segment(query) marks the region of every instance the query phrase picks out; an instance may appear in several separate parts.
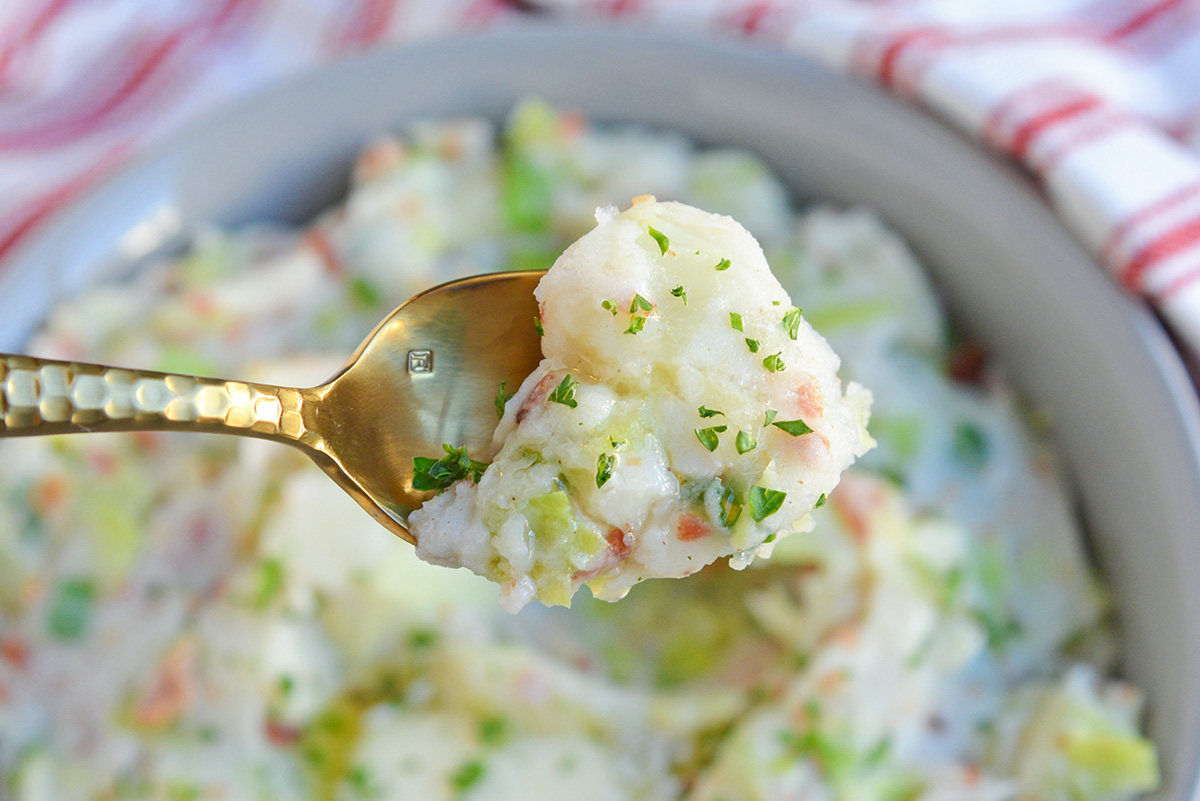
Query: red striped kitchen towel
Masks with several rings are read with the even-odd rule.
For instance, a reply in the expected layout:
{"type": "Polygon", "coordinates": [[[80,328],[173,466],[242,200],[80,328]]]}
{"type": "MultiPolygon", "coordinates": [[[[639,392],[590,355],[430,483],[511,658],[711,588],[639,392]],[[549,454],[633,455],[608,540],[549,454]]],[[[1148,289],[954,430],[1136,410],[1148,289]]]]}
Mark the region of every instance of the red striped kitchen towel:
{"type": "Polygon", "coordinates": [[[43,221],[111,167],[200,111],[288,74],[374,46],[509,20],[522,11],[543,10],[569,19],[596,18],[746,37],[771,47],[789,48],[846,72],[869,78],[926,106],[1024,164],[1038,178],[1061,217],[1120,283],[1151,300],[1195,354],[1200,348],[1200,0],[6,0],[0,4],[0,260],[43,221]]]}

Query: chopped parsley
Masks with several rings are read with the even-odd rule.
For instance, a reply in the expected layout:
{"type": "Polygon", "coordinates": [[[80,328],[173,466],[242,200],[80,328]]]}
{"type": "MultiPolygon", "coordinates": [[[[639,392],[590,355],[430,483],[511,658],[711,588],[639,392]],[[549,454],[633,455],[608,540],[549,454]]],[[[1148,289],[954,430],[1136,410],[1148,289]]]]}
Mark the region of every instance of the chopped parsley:
{"type": "Polygon", "coordinates": [[[618,439],[614,437],[610,436],[609,441],[613,449],[618,450],[627,444],[627,441],[618,439]]]}
{"type": "Polygon", "coordinates": [[[367,797],[372,794],[372,786],[371,777],[369,769],[363,766],[358,766],[351,770],[347,775],[347,779],[355,794],[359,797],[367,797]]]}
{"type": "Polygon", "coordinates": [[[597,488],[602,487],[611,477],[615,460],[615,456],[611,454],[603,453],[598,457],[596,475],[596,484],[597,488]]]}
{"type": "Polygon", "coordinates": [[[799,326],[803,312],[803,309],[795,309],[783,316],[782,325],[789,337],[793,341],[797,339],[799,326]]]}
{"type": "Polygon", "coordinates": [[[827,501],[827,497],[825,493],[822,493],[817,500],[814,505],[814,509],[820,508],[825,505],[827,501]]]}
{"type": "Polygon", "coordinates": [[[608,300],[604,300],[601,305],[604,309],[608,311],[614,316],[617,314],[617,307],[614,301],[608,300]]]}
{"type": "Polygon", "coordinates": [[[465,448],[455,448],[447,444],[442,445],[446,455],[440,459],[425,457],[413,457],[414,473],[412,481],[413,488],[417,490],[444,490],[458,481],[469,478],[472,482],[478,482],[487,464],[470,459],[465,448]]]}
{"type": "Polygon", "coordinates": [[[987,436],[981,428],[974,424],[967,422],[960,422],[955,426],[953,444],[956,459],[971,469],[977,470],[981,469],[986,461],[988,450],[988,443],[987,436]]]}
{"type": "Polygon", "coordinates": [[[755,449],[757,444],[755,438],[746,431],[739,431],[736,438],[736,447],[739,454],[744,454],[755,449]]]}
{"type": "Polygon", "coordinates": [[[764,427],[769,426],[773,422],[776,417],[778,413],[776,410],[767,409],[765,415],[765,417],[763,425],[764,427]]]}
{"type": "Polygon", "coordinates": [[[645,325],[646,319],[645,317],[633,317],[628,328],[622,333],[629,334],[633,334],[635,335],[643,330],[645,325]]]}
{"type": "Polygon", "coordinates": [[[763,365],[769,372],[776,373],[785,370],[786,366],[781,357],[781,352],[776,353],[768,356],[763,360],[763,365]]]}
{"type": "Polygon", "coordinates": [[[57,585],[50,603],[47,624],[50,635],[56,639],[71,640],[79,639],[88,629],[90,622],[96,594],[94,583],[88,578],[66,579],[57,585]]]}
{"type": "Polygon", "coordinates": [[[696,437],[706,449],[711,452],[716,450],[719,443],[718,434],[725,432],[728,427],[724,425],[695,430],[696,437]]]}
{"type": "Polygon", "coordinates": [[[760,343],[756,340],[748,338],[746,337],[745,342],[748,348],[751,353],[757,353],[760,347],[760,343]]]}
{"type": "Polygon", "coordinates": [[[665,255],[669,249],[670,245],[670,242],[668,237],[651,226],[648,226],[647,230],[649,234],[657,243],[659,247],[661,255],[665,255]]]}
{"type": "Polygon", "coordinates": [[[701,418],[709,418],[720,415],[720,416],[724,416],[724,412],[709,409],[703,405],[699,407],[698,412],[701,418]]]}
{"type": "Polygon", "coordinates": [[[462,794],[480,782],[484,775],[486,767],[481,760],[471,760],[462,764],[450,777],[451,784],[457,793],[462,794]]]}
{"type": "Polygon", "coordinates": [[[630,314],[635,314],[640,311],[652,311],[653,307],[653,304],[639,294],[636,294],[630,306],[629,311],[630,314]]]}
{"type": "Polygon", "coordinates": [[[494,401],[498,419],[502,418],[505,410],[505,405],[515,394],[506,390],[506,381],[501,381],[494,401]]]}
{"type": "Polygon", "coordinates": [[[740,516],[742,506],[738,500],[735,492],[731,487],[724,486],[719,498],[719,514],[720,524],[725,528],[730,528],[737,520],[740,516]]]}
{"type": "Polygon", "coordinates": [[[715,271],[723,271],[728,269],[731,265],[731,261],[727,258],[723,258],[715,267],[715,271]]]}
{"type": "Polygon", "coordinates": [[[813,432],[813,429],[802,420],[798,419],[787,421],[774,421],[771,424],[794,437],[813,432]]]}
{"type": "Polygon", "coordinates": [[[482,720],[480,724],[479,737],[481,742],[486,745],[497,745],[503,742],[506,738],[508,734],[509,724],[507,719],[501,716],[491,716],[482,720]]]}
{"type": "Polygon", "coordinates": [[[533,318],[533,322],[535,330],[539,336],[544,336],[545,333],[543,323],[539,315],[533,318]]]}
{"type": "Polygon", "coordinates": [[[576,392],[579,382],[573,378],[569,374],[564,376],[562,381],[549,396],[549,401],[561,404],[572,408],[576,408],[578,403],[575,397],[576,392]]]}
{"type": "Polygon", "coordinates": [[[687,305],[687,294],[683,286],[679,285],[671,290],[671,295],[680,298],[685,306],[687,305]]]}
{"type": "Polygon", "coordinates": [[[731,327],[735,330],[740,331],[744,331],[742,317],[739,313],[730,312],[729,314],[731,327]]]}
{"type": "Polygon", "coordinates": [[[760,522],[780,509],[786,497],[786,493],[756,485],[751,488],[749,495],[749,503],[752,517],[756,522],[760,522]]]}

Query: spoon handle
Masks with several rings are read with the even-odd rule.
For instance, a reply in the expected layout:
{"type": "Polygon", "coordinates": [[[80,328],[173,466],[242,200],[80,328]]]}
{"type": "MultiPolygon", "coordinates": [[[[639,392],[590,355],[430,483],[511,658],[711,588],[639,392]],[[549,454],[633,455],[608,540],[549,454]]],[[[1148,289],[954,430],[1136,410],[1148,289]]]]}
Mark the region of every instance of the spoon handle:
{"type": "Polygon", "coordinates": [[[320,448],[320,437],[308,428],[317,401],[313,391],[242,382],[51,360],[0,353],[0,437],[143,430],[192,431],[240,435],[275,440],[312,449],[320,448]]]}

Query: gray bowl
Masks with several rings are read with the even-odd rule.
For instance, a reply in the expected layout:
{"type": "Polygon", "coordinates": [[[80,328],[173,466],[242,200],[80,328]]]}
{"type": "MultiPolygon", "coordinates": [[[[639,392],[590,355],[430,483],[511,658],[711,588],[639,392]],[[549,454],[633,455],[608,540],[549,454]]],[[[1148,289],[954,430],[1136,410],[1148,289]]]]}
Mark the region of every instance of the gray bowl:
{"type": "Polygon", "coordinates": [[[1196,799],[1200,734],[1200,408],[1180,361],[1154,317],[1110,285],[1023,175],[921,113],[877,91],[787,56],[658,32],[552,29],[539,27],[453,40],[382,53],[316,73],[242,103],[161,146],[64,211],[20,251],[0,279],[0,349],[15,350],[53,301],[137,260],[200,221],[233,224],[265,219],[300,223],[339,198],[355,151],[371,137],[418,117],[474,113],[500,117],[520,98],[533,93],[607,121],[638,121],[680,130],[701,143],[738,145],[760,153],[799,196],[874,206],[924,257],[955,316],[991,346],[1027,395],[1052,409],[1100,567],[1118,599],[1126,675],[1149,692],[1149,731],[1161,750],[1166,784],[1153,799],[1196,799]]]}

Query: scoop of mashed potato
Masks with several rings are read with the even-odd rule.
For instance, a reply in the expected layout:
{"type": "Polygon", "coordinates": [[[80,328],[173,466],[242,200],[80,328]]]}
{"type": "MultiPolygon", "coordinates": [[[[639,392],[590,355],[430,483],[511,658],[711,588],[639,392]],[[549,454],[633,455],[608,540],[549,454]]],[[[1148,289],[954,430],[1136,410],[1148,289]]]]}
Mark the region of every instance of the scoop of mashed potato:
{"type": "Polygon", "coordinates": [[[506,403],[495,435],[493,460],[477,480],[463,479],[413,513],[409,520],[419,557],[434,564],[465,567],[500,584],[502,605],[514,613],[535,598],[548,605],[566,605],[582,583],[599,599],[618,600],[645,577],[683,577],[724,556],[738,569],[769,553],[778,538],[811,528],[810,510],[822,504],[844,470],[873,444],[865,429],[871,394],[857,384],[840,385],[837,354],[809,325],[772,274],[757,241],[734,219],[644,196],[623,213],[610,206],[597,211],[597,226],[564,251],[537,287],[544,360],[506,403]]]}

